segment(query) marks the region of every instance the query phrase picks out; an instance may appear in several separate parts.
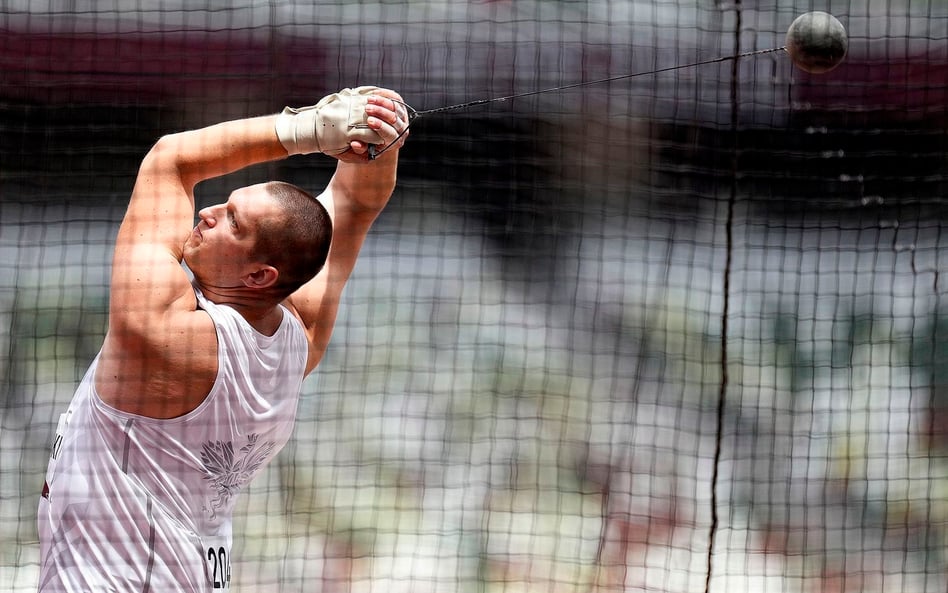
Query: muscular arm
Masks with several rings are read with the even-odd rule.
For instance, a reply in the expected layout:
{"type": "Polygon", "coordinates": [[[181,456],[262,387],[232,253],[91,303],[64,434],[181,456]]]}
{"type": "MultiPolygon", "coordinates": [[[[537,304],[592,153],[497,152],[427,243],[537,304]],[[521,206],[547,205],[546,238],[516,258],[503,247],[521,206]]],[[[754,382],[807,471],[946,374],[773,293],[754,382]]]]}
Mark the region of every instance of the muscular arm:
{"type": "MultiPolygon", "coordinates": [[[[109,328],[99,361],[95,384],[102,399],[118,409],[146,416],[165,418],[179,416],[197,407],[210,390],[217,373],[217,341],[210,317],[200,311],[188,278],[181,266],[184,245],[194,228],[194,188],[200,181],[233,172],[256,163],[287,157],[287,150],[276,129],[277,115],[221,123],[198,130],[169,135],[158,141],[142,162],[126,215],[118,232],[113,262],[109,328]]],[[[339,162],[334,176],[320,198],[333,217],[334,237],[323,272],[287,299],[287,305],[304,322],[310,345],[307,372],[311,371],[323,355],[336,317],[340,296],[371,225],[390,197],[395,183],[400,131],[407,131],[407,112],[392,99],[401,100],[395,92],[376,88],[377,95],[366,97],[365,124],[373,133],[359,132],[359,138],[373,137],[393,146],[374,161],[368,161],[365,141],[351,140],[348,152],[334,153],[339,162]]]]}
{"type": "MultiPolygon", "coordinates": [[[[297,314],[306,328],[310,344],[307,372],[312,371],[322,357],[330,339],[343,289],[353,269],[364,241],[372,225],[391,197],[396,181],[398,153],[403,137],[393,146],[371,162],[339,162],[333,176],[326,189],[319,197],[333,219],[333,239],[325,266],[319,274],[289,297],[286,304],[297,314]]],[[[396,114],[397,105],[388,100],[372,98],[366,112],[380,123],[378,130],[387,143],[394,141],[400,129],[407,125],[407,114],[396,114]]],[[[400,100],[396,93],[382,90],[380,94],[400,100]]]]}
{"type": "MultiPolygon", "coordinates": [[[[230,173],[253,164],[287,157],[287,152],[275,129],[278,115],[221,123],[202,129],[169,135],[159,140],[143,160],[125,218],[119,230],[113,263],[109,327],[95,380],[101,398],[118,409],[150,417],[175,417],[194,409],[207,395],[217,373],[217,336],[209,317],[199,311],[189,279],[181,266],[184,245],[194,226],[194,186],[201,181],[230,173]]],[[[394,147],[372,162],[366,158],[367,144],[352,140],[349,151],[335,155],[340,162],[325,192],[320,197],[334,220],[334,237],[324,270],[286,302],[305,325],[310,345],[307,372],[313,369],[324,352],[337,311],[339,298],[368,230],[390,196],[394,187],[398,148],[394,147]]],[[[407,124],[407,114],[386,97],[399,98],[393,91],[380,90],[383,97],[368,97],[366,124],[388,145],[407,124]]]]}
{"type": "Polygon", "coordinates": [[[95,380],[100,396],[112,406],[128,412],[155,417],[173,417],[192,409],[206,394],[216,372],[216,338],[210,319],[196,311],[196,301],[187,276],[180,264],[183,245],[194,225],[194,188],[197,183],[253,164],[287,156],[274,131],[274,116],[221,123],[205,128],[162,137],[143,159],[124,220],[118,232],[112,266],[109,327],[95,380]],[[188,385],[181,385],[182,377],[192,378],[188,385]]]}
{"type": "Polygon", "coordinates": [[[321,359],[330,339],[343,289],[355,265],[357,258],[368,232],[390,196],[394,187],[397,156],[392,150],[371,163],[362,165],[340,162],[328,187],[319,197],[333,219],[333,239],[325,266],[319,274],[289,297],[286,304],[296,312],[306,328],[311,347],[306,372],[312,371],[321,359]]]}

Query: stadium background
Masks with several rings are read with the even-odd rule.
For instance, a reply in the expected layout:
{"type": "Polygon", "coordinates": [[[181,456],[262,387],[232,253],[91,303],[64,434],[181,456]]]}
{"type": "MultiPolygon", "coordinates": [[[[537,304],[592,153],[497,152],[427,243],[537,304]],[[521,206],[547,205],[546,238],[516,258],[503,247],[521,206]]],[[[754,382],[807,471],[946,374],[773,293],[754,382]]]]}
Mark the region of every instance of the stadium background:
{"type": "MultiPolygon", "coordinates": [[[[31,591],[37,572],[35,509],[55,422],[104,335],[110,249],[142,154],[164,132],[311,103],[339,87],[372,84],[394,87],[418,110],[782,46],[786,26],[802,11],[827,10],[841,19],[850,34],[850,56],[835,72],[815,78],[796,70],[781,52],[530,97],[418,119],[402,155],[399,188],[375,229],[352,279],[328,356],[309,383],[292,443],[242,501],[235,531],[235,589],[243,591],[702,591],[708,579],[711,591],[945,592],[948,557],[948,384],[944,290],[948,5],[938,0],[766,1],[386,1],[382,2],[6,0],[0,3],[0,516],[0,590],[31,591]]],[[[199,203],[213,203],[240,184],[277,176],[319,190],[332,170],[327,158],[295,157],[200,186],[199,203]]]]}

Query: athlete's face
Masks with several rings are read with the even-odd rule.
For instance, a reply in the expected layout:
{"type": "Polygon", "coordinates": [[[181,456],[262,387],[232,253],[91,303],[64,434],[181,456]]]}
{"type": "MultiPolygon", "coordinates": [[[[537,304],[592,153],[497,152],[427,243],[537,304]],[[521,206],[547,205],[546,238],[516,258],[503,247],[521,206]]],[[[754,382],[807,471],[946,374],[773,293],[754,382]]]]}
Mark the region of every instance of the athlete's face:
{"type": "Polygon", "coordinates": [[[208,287],[234,288],[243,286],[245,276],[256,271],[259,266],[254,249],[260,221],[268,218],[279,217],[281,213],[278,204],[266,191],[263,185],[256,185],[235,190],[226,202],[201,209],[198,213],[199,221],[185,242],[183,253],[185,262],[194,274],[200,285],[208,287]]]}

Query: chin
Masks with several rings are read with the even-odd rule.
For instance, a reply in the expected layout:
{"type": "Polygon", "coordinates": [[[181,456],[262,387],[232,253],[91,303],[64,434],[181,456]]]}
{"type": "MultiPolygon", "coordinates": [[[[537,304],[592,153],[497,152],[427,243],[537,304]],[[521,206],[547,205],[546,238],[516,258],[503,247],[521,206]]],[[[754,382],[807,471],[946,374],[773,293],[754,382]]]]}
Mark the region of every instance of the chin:
{"type": "Polygon", "coordinates": [[[198,270],[199,266],[195,260],[193,250],[185,246],[182,255],[182,263],[193,278],[200,280],[201,273],[198,270]]]}

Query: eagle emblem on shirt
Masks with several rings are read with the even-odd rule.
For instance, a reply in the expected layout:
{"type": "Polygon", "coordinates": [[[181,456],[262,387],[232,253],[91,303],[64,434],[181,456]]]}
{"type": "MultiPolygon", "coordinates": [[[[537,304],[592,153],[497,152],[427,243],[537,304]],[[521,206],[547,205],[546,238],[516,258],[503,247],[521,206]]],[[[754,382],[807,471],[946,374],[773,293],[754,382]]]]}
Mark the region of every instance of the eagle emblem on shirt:
{"type": "Polygon", "coordinates": [[[252,479],[256,474],[268,461],[275,447],[274,441],[260,442],[258,434],[249,434],[245,445],[236,450],[232,441],[207,441],[202,444],[201,460],[206,472],[205,478],[214,494],[210,507],[211,518],[216,518],[217,510],[225,507],[252,479]]]}

